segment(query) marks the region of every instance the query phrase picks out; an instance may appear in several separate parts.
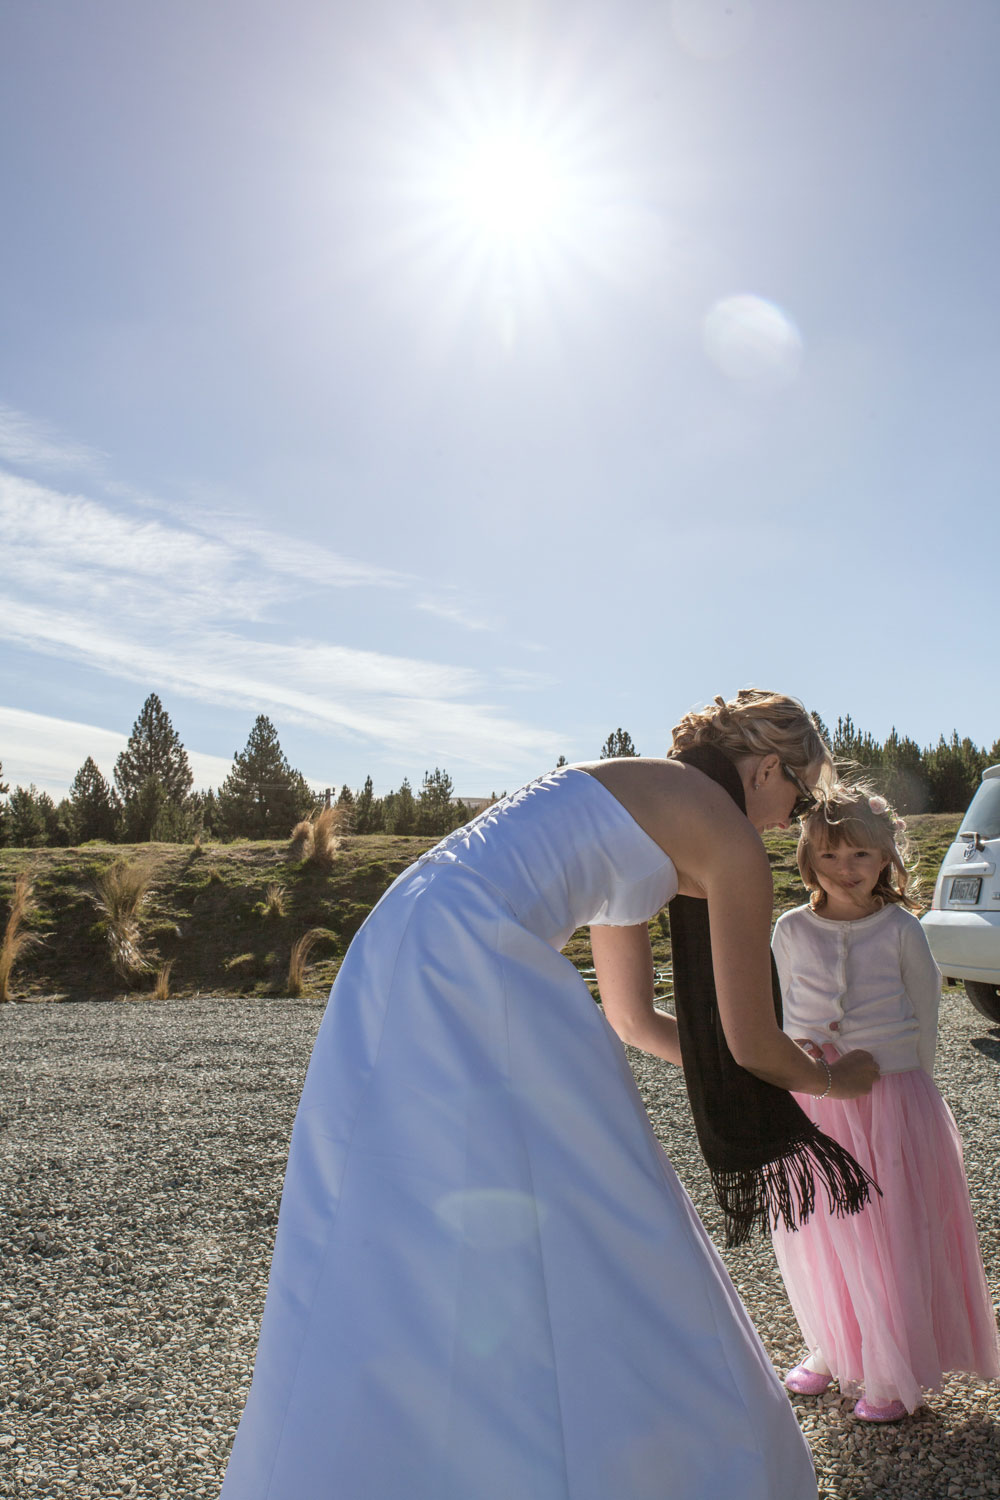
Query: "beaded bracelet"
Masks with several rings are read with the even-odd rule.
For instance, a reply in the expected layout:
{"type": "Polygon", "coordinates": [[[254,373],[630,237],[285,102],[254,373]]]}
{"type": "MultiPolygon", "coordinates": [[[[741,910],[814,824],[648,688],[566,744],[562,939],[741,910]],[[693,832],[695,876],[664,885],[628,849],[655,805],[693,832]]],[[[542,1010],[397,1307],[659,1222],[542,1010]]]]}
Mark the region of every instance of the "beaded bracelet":
{"type": "Polygon", "coordinates": [[[823,1056],[820,1056],[815,1059],[820,1062],[825,1068],[827,1076],[827,1082],[826,1087],[820,1094],[813,1096],[818,1099],[822,1099],[829,1095],[832,1088],[833,1079],[832,1075],[832,1071],[829,1064],[823,1056]]]}

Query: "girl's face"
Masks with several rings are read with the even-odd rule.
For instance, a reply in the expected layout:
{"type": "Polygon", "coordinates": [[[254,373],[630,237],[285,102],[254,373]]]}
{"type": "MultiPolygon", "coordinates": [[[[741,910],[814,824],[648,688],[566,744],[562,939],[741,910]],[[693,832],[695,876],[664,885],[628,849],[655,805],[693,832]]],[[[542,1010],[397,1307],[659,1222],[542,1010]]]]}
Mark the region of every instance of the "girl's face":
{"type": "Polygon", "coordinates": [[[815,844],[810,851],[812,865],[817,881],[827,898],[820,914],[837,920],[849,920],[872,914],[878,908],[873,893],[880,876],[889,863],[883,851],[871,846],[858,847],[843,841],[835,848],[824,842],[815,844]]]}

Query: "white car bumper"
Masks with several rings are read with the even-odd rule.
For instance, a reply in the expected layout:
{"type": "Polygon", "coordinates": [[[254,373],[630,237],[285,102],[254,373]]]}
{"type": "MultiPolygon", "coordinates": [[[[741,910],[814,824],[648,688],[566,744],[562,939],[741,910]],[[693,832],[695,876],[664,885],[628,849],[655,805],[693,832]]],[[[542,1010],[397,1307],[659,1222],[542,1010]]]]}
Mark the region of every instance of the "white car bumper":
{"type": "Polygon", "coordinates": [[[988,984],[1000,984],[1000,911],[983,912],[931,910],[921,919],[933,957],[945,977],[982,982],[988,984]]]}

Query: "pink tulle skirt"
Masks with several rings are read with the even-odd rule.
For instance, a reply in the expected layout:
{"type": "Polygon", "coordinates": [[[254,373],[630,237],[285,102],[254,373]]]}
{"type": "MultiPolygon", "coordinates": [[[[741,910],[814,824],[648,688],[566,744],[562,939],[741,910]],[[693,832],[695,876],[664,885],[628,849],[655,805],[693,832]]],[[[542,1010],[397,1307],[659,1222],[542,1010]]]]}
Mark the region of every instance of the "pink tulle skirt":
{"type": "Polygon", "coordinates": [[[869,1096],[845,1102],[796,1094],[797,1102],[822,1130],[844,1145],[877,1181],[883,1192],[861,1214],[832,1216],[824,1199],[808,1222],[795,1233],[778,1227],[772,1235],[777,1260],[795,1316],[810,1351],[820,1353],[846,1396],[862,1393],[876,1405],[899,1399],[911,1412],[921,1404],[923,1391],[938,1389],[946,1372],[966,1372],[984,1379],[1000,1378],[997,1325],[983,1269],[964,1169],[961,1141],[953,1115],[929,1076],[920,1069],[882,1076],[869,1096]]]}

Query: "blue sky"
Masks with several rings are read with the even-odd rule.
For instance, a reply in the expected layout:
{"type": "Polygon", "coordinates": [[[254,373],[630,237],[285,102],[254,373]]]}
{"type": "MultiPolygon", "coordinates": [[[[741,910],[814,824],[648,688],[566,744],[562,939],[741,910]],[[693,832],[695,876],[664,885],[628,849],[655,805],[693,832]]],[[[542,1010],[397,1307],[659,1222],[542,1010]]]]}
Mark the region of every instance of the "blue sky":
{"type": "Polygon", "coordinates": [[[148,691],[160,694],[204,784],[218,784],[259,711],[272,716],[289,759],[317,784],[390,787],[440,764],[467,796],[513,787],[557,760],[591,758],[618,724],[650,755],[665,752],[671,726],[689,707],[747,684],[792,691],[831,723],[843,712],[881,738],[895,725],[925,745],[953,728],[987,745],[1000,735],[990,599],[1000,539],[994,475],[1000,342],[1000,208],[994,160],[999,118],[1000,9],[993,0],[614,0],[367,0],[363,7],[334,0],[44,0],[0,12],[0,752],[5,778],[62,793],[87,753],[108,773],[148,691]]]}

